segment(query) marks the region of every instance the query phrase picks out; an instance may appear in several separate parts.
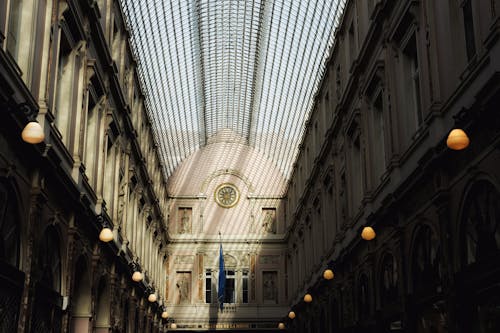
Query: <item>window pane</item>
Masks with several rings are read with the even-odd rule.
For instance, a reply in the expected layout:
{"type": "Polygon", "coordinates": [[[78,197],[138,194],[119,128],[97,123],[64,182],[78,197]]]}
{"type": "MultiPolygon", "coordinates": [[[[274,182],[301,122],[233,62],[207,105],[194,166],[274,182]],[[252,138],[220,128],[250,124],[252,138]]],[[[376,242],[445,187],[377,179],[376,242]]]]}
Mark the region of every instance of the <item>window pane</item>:
{"type": "Polygon", "coordinates": [[[242,301],[244,303],[248,303],[248,272],[244,271],[246,272],[243,272],[242,285],[242,292],[243,290],[242,301]]]}

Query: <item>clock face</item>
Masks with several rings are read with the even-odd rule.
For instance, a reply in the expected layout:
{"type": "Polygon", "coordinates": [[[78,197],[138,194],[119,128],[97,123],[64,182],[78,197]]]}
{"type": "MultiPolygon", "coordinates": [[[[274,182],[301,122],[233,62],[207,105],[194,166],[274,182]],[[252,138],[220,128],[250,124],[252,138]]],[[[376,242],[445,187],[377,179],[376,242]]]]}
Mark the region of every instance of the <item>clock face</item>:
{"type": "Polygon", "coordinates": [[[215,192],[215,199],[218,204],[222,207],[227,208],[233,207],[238,202],[239,198],[239,194],[238,190],[235,186],[231,184],[226,183],[218,186],[215,192]]]}

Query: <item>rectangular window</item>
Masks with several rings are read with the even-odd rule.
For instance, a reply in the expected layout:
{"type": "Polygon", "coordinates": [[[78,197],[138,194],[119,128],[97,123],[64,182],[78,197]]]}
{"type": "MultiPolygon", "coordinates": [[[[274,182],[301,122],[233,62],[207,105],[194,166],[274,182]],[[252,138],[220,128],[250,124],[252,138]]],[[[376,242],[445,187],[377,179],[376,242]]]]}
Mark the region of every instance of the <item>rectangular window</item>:
{"type": "Polygon", "coordinates": [[[243,271],[242,274],[242,303],[248,303],[248,294],[249,296],[248,287],[248,271],[243,271]]]}
{"type": "Polygon", "coordinates": [[[357,133],[351,138],[350,163],[350,180],[352,193],[351,198],[352,201],[350,209],[351,209],[351,216],[355,215],[359,206],[361,202],[362,197],[363,187],[362,179],[363,177],[361,149],[359,133],[357,133]]]}
{"type": "Polygon", "coordinates": [[[417,47],[415,32],[409,37],[408,41],[402,50],[401,71],[402,106],[405,110],[402,119],[402,128],[404,128],[404,138],[407,144],[411,142],[413,136],[424,120],[421,107],[420,80],[420,71],[417,47]]]}
{"type": "Polygon", "coordinates": [[[226,270],[226,279],[224,297],[224,303],[235,303],[235,271],[233,270],[226,270]]]}
{"type": "MultiPolygon", "coordinates": [[[[62,136],[65,143],[68,144],[68,127],[74,106],[73,99],[73,92],[72,88],[75,84],[76,81],[74,77],[74,55],[69,41],[63,32],[61,35],[57,69],[56,97],[55,106],[52,110],[55,117],[55,123],[62,136]]],[[[87,137],[92,137],[95,142],[96,135],[87,133],[87,137]]]]}
{"type": "Polygon", "coordinates": [[[355,60],[356,56],[356,44],[354,22],[351,22],[351,24],[348,31],[349,37],[349,56],[351,60],[351,63],[355,60]]]}
{"type": "Polygon", "coordinates": [[[474,28],[472,8],[471,0],[466,0],[463,5],[463,14],[464,22],[465,38],[467,57],[469,61],[475,56],[476,52],[475,40],[474,33],[474,28]]]}
{"type": "Polygon", "coordinates": [[[205,303],[209,303],[208,304],[212,302],[212,274],[210,270],[206,270],[205,273],[205,303]]]}
{"type": "Polygon", "coordinates": [[[9,16],[8,32],[7,41],[7,49],[11,55],[15,58],[17,58],[18,47],[19,41],[19,37],[21,18],[21,11],[22,1],[11,1],[10,5],[9,16]]]}
{"type": "Polygon", "coordinates": [[[384,132],[384,128],[383,99],[382,92],[380,92],[375,99],[373,103],[372,118],[372,160],[371,162],[374,167],[373,170],[376,182],[375,185],[378,184],[378,181],[383,174],[385,170],[385,151],[384,132]]]}

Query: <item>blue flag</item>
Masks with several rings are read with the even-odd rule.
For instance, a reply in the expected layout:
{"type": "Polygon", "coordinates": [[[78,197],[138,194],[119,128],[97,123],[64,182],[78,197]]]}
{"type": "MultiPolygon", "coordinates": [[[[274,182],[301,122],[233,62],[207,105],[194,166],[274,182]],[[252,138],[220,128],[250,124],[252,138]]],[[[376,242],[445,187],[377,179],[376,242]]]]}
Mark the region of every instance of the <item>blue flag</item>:
{"type": "Polygon", "coordinates": [[[226,275],[224,261],[223,255],[222,244],[220,244],[219,266],[219,270],[218,291],[218,301],[220,305],[220,309],[223,310],[223,306],[225,290],[226,275]]]}

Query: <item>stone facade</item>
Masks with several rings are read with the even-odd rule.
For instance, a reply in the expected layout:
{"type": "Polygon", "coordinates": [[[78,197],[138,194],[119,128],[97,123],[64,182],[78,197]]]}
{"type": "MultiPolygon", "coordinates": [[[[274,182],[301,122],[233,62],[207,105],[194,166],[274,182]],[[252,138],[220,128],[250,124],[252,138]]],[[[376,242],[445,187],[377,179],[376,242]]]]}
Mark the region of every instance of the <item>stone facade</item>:
{"type": "Polygon", "coordinates": [[[170,241],[167,248],[170,258],[167,269],[168,289],[167,304],[180,329],[214,328],[251,329],[275,329],[280,317],[288,310],[285,278],[285,222],[284,194],[286,183],[278,168],[261,153],[250,147],[234,133],[224,131],[213,138],[208,144],[185,159],[168,180],[169,229],[170,241]],[[223,249],[226,274],[226,289],[224,307],[220,310],[218,301],[219,257],[220,243],[223,249]],[[186,300],[183,290],[191,290],[186,300]]]}
{"type": "Polygon", "coordinates": [[[287,269],[290,304],[297,318],[286,323],[291,332],[493,332],[499,329],[498,301],[500,274],[498,256],[500,248],[500,179],[499,148],[500,119],[498,115],[500,54],[500,1],[432,1],[350,0],[347,5],[306,132],[287,193],[287,227],[289,231],[287,269]],[[464,128],[471,140],[470,146],[461,152],[446,148],[446,139],[451,128],[464,128]],[[361,230],[367,224],[375,229],[377,237],[370,242],[360,239],[361,230]],[[333,269],[335,277],[331,282],[322,279],[322,271],[328,267],[333,269]],[[312,293],[313,303],[305,304],[301,299],[306,292],[312,293]]]}
{"type": "Polygon", "coordinates": [[[0,257],[2,289],[0,296],[0,312],[0,332],[157,332],[167,327],[167,322],[159,317],[164,303],[166,246],[168,239],[164,209],[166,205],[165,183],[146,113],[133,58],[118,1],[107,0],[93,1],[28,1],[6,0],[0,2],[0,225],[2,229],[0,257]],[[45,141],[37,145],[30,145],[22,141],[20,134],[26,122],[35,119],[43,126],[45,141]],[[113,228],[114,240],[108,243],[99,242],[98,235],[105,224],[113,228]],[[136,263],[146,277],[141,283],[131,282],[131,262],[136,263]],[[150,304],[146,299],[150,290],[156,291],[159,301],[150,304]]]}
{"type": "Polygon", "coordinates": [[[243,138],[224,130],[183,161],[168,180],[164,177],[118,0],[0,0],[0,332],[162,332],[174,321],[182,331],[219,330],[272,332],[282,320],[290,333],[361,332],[495,332],[499,330],[500,180],[500,119],[497,110],[500,100],[500,0],[349,0],[305,132],[290,182],[264,154],[246,145],[243,138]],[[463,152],[448,149],[445,142],[449,130],[463,127],[472,142],[463,152]],[[29,146],[19,135],[27,122],[36,120],[43,126],[45,142],[29,146]],[[226,274],[226,294],[222,311],[217,300],[220,244],[223,248],[226,274]],[[368,243],[359,237],[363,226],[373,226],[378,236],[368,243]],[[113,229],[114,241],[101,243],[97,236],[105,225],[113,229]],[[145,274],[141,283],[131,282],[132,264],[145,274]],[[321,275],[327,266],[335,272],[333,281],[325,281],[321,275]],[[157,302],[149,303],[147,297],[153,290],[158,296],[157,302]],[[305,293],[313,295],[310,305],[302,301],[305,293]],[[166,305],[171,318],[159,318],[166,305]],[[291,309],[297,314],[293,321],[285,317],[291,309]]]}

